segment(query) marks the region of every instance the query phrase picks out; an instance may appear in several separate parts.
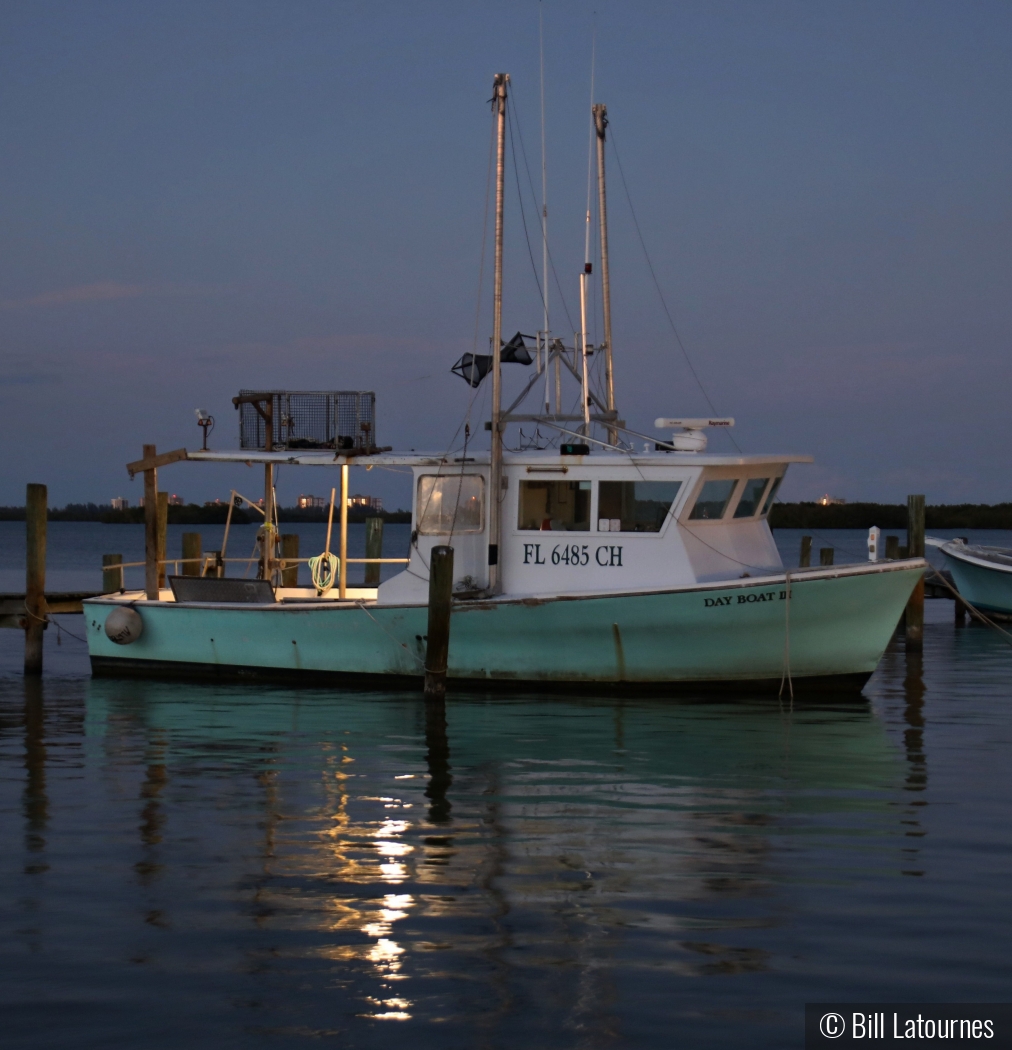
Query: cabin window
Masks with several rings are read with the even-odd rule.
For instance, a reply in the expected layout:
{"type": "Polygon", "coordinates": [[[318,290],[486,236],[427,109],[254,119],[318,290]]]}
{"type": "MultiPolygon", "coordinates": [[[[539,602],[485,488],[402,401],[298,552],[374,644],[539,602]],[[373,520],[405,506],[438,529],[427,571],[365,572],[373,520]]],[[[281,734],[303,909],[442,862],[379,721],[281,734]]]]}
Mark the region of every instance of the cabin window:
{"type": "Polygon", "coordinates": [[[681,481],[666,482],[658,481],[601,481],[599,485],[598,531],[625,532],[659,532],[676,497],[681,486],[681,481]]]}
{"type": "Polygon", "coordinates": [[[759,507],[768,482],[769,478],[748,479],[745,485],[734,514],[734,518],[744,518],[754,516],[759,507]]]}
{"type": "Polygon", "coordinates": [[[455,474],[439,476],[424,475],[419,478],[417,500],[417,528],[421,535],[448,535],[452,533],[477,533],[483,531],[484,480],[481,475],[469,474],[455,474]]]}
{"type": "Polygon", "coordinates": [[[520,482],[518,528],[522,530],[589,531],[590,521],[591,481],[551,481],[531,480],[520,482]]]}
{"type": "Polygon", "coordinates": [[[762,512],[762,516],[766,516],[769,512],[776,497],[778,490],[783,479],[783,475],[775,479],[763,506],[762,512]]]}
{"type": "Polygon", "coordinates": [[[737,482],[737,479],[720,479],[705,482],[689,516],[690,520],[715,520],[723,517],[737,482]]]}

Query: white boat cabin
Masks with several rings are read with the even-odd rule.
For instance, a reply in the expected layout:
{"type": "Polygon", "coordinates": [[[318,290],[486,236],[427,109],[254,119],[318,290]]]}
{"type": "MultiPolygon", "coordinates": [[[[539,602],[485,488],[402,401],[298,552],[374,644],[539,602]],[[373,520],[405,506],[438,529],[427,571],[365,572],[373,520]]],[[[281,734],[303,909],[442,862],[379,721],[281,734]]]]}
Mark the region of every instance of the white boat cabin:
{"type": "MultiPolygon", "coordinates": [[[[789,462],[811,462],[810,457],[649,452],[640,454],[597,453],[571,456],[535,452],[504,455],[501,546],[498,554],[503,595],[538,596],[652,590],[779,571],[783,566],[766,519],[789,462]]],[[[379,586],[379,604],[427,603],[429,554],[433,546],[449,543],[454,549],[455,590],[462,594],[481,592],[488,585],[489,456],[413,464],[412,543],[407,569],[379,586]]]]}

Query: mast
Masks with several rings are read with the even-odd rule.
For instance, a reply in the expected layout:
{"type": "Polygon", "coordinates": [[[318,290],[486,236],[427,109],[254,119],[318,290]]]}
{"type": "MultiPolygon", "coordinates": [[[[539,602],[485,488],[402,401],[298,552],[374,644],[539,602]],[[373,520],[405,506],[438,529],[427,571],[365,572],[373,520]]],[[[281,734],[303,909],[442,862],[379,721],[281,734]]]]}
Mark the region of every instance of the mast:
{"type": "MultiPolygon", "coordinates": [[[[606,105],[596,104],[592,109],[597,136],[597,154],[602,296],[604,331],[605,369],[607,408],[610,413],[615,411],[614,383],[613,370],[609,260],[608,253],[607,216],[605,166],[605,139],[608,122],[606,105]]],[[[612,426],[608,426],[608,441],[614,445],[618,437],[617,430],[612,426]]]]}
{"type": "Polygon", "coordinates": [[[506,105],[509,74],[495,74],[494,83],[493,106],[497,114],[497,149],[494,272],[494,297],[492,347],[491,466],[490,475],[488,560],[489,564],[489,590],[493,593],[500,592],[499,555],[501,523],[502,479],[501,368],[501,332],[502,286],[506,105]]]}

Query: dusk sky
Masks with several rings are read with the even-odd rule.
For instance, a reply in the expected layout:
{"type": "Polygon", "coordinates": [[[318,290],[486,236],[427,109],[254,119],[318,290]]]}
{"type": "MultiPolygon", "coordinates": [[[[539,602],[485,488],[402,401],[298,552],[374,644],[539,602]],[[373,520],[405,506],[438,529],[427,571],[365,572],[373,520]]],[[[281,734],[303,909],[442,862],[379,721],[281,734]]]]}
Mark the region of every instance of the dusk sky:
{"type": "MultiPolygon", "coordinates": [[[[471,395],[449,366],[473,347],[494,73],[511,73],[514,113],[540,194],[538,3],[102,2],[3,2],[0,41],[0,402],[8,451],[0,471],[0,504],[23,504],[26,481],[47,482],[52,504],[142,495],[123,467],[150,441],[163,450],[200,446],[195,407],[217,416],[211,447],[236,447],[239,422],[229,400],[242,387],[376,390],[379,441],[399,449],[447,449],[471,395]]],[[[596,101],[607,103],[615,143],[660,285],[689,354],[717,411],[737,418],[735,438],[744,451],[813,453],[816,465],[791,468],[782,498],[901,501],[919,491],[932,503],[1012,501],[1009,446],[1012,310],[1012,8],[1006,3],[669,3],[544,1],[550,245],[570,314],[577,317],[586,192],[591,46],[596,21],[596,101]]],[[[635,233],[613,152],[608,155],[616,385],[620,410],[631,425],[651,434],[655,416],[709,412],[667,324],[635,233]]],[[[509,167],[503,332],[539,329],[542,313],[509,167]]],[[[197,502],[260,485],[260,472],[182,464],[161,472],[159,486],[197,502]]],[[[352,488],[406,507],[411,499],[403,474],[353,471],[352,488]]],[[[280,502],[334,485],[337,473],[281,470],[280,502]]],[[[477,348],[486,352],[490,330],[490,267],[486,263],[477,348]]],[[[540,268],[536,210],[522,169],[527,224],[540,268]]],[[[553,285],[553,330],[571,331],[553,285]]],[[[525,370],[507,366],[506,392],[518,388],[525,370]]]]}

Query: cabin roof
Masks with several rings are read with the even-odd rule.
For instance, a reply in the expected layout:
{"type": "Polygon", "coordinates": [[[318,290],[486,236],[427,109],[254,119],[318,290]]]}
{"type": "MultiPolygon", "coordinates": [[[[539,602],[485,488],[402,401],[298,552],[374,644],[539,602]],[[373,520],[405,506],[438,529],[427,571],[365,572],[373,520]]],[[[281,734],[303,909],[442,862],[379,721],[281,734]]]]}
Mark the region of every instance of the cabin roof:
{"type": "MultiPolygon", "coordinates": [[[[618,453],[606,451],[595,451],[586,456],[575,456],[535,450],[517,453],[504,453],[504,465],[553,465],[611,467],[624,465],[697,467],[702,466],[747,466],[771,463],[812,463],[814,458],[809,455],[785,454],[750,454],[647,452],[618,453]]],[[[426,452],[387,452],[370,455],[345,456],[329,451],[283,451],[228,450],[188,452],[186,458],[193,461],[212,462],[271,463],[307,466],[331,466],[347,464],[354,466],[411,466],[415,467],[460,465],[465,460],[452,453],[426,452]]],[[[489,464],[489,452],[476,451],[465,459],[478,466],[489,464]]]]}

